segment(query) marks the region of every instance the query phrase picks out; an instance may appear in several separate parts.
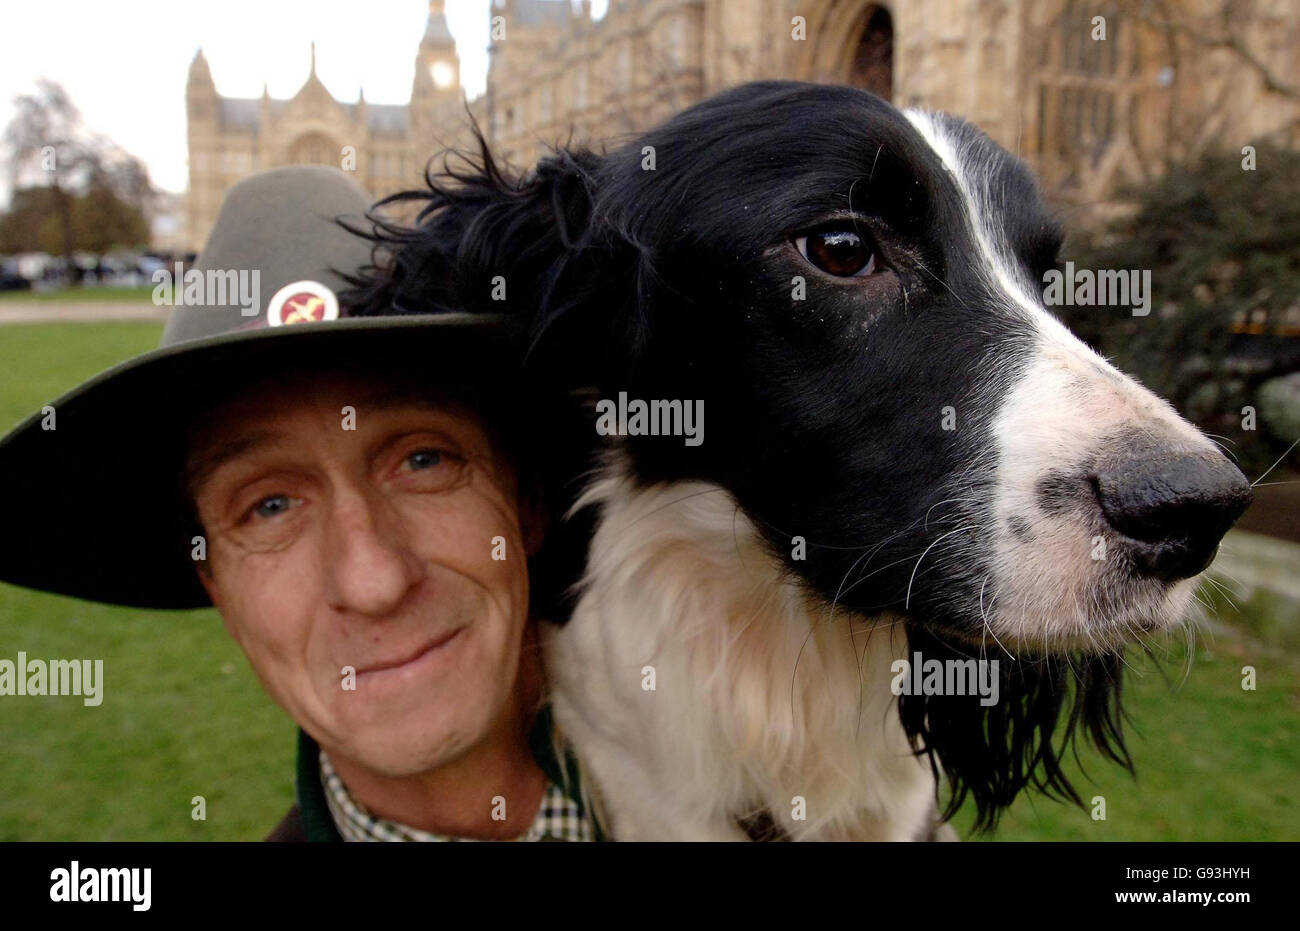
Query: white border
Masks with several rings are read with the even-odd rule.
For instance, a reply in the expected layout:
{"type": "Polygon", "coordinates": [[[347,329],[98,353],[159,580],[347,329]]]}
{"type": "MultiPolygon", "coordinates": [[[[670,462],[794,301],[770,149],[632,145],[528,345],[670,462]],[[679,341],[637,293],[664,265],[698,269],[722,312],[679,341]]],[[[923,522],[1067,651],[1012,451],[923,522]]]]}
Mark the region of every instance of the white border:
{"type": "Polygon", "coordinates": [[[325,302],[324,314],[321,320],[334,320],[338,318],[339,310],[337,297],[330,288],[314,280],[305,279],[290,283],[277,290],[268,303],[267,312],[267,324],[273,328],[284,324],[282,313],[284,305],[290,296],[299,292],[308,292],[322,298],[325,302]]]}

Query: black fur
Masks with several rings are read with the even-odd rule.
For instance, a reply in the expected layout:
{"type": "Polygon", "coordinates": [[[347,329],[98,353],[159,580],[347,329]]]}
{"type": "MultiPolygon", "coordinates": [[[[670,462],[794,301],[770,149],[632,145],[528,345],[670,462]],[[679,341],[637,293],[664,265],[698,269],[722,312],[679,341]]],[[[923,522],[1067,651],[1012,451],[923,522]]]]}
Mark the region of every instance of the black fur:
{"type": "MultiPolygon", "coordinates": [[[[1023,322],[1003,310],[971,263],[977,254],[953,179],[903,116],[886,102],[851,88],[771,81],[744,85],[713,97],[609,153],[561,147],[521,176],[497,164],[476,127],[479,151],[426,176],[428,189],[400,194],[379,205],[416,201],[424,208],[410,229],[375,217],[370,235],[392,252],[342,297],[355,313],[510,312],[529,324],[532,367],[568,389],[589,389],[604,397],[705,399],[706,442],[693,448],[670,436],[624,439],[639,482],[703,479],[728,489],[793,575],[838,611],[906,610],[911,647],[929,658],[964,657],[984,636],[976,606],[989,487],[989,422],[997,402],[1027,361],[1034,340],[1023,322]],[[818,273],[791,245],[795,235],[845,216],[873,242],[884,271],[852,284],[818,273]],[[959,412],[959,430],[941,429],[946,405],[959,412]],[[807,559],[790,558],[795,535],[807,540],[807,559]],[[491,300],[496,275],[506,281],[507,301],[491,300]],[[806,301],[791,300],[795,275],[806,281],[806,301]]],[[[1002,701],[987,709],[974,700],[903,697],[900,712],[906,731],[952,785],[950,816],[969,794],[985,827],[1028,785],[1079,801],[1059,763],[1079,733],[1128,767],[1119,720],[1120,660],[1118,655],[1003,660],[1002,701]]],[[[960,125],[964,141],[978,151],[1016,257],[1034,277],[1053,263],[1061,240],[1026,169],[975,129],[960,125]]]]}

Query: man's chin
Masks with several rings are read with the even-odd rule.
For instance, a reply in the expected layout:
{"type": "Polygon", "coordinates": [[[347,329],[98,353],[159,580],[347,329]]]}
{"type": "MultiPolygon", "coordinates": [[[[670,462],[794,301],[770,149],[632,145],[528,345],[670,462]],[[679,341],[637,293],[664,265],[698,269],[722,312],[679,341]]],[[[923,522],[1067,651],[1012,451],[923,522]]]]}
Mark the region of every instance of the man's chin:
{"type": "Polygon", "coordinates": [[[444,767],[463,756],[474,746],[480,736],[476,728],[466,727],[433,730],[427,727],[427,720],[422,727],[396,728],[358,725],[357,729],[349,729],[331,756],[339,752],[350,762],[375,774],[391,778],[409,777],[444,767]],[[365,734],[363,739],[356,739],[357,734],[365,734]]]}

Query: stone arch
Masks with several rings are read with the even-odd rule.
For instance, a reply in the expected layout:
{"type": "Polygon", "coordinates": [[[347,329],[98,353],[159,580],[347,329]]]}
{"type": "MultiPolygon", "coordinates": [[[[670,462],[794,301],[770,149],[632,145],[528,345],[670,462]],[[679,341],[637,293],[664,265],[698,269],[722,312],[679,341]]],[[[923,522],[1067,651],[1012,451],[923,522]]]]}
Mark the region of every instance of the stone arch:
{"type": "Polygon", "coordinates": [[[858,35],[858,42],[849,63],[848,83],[872,92],[885,99],[893,99],[893,16],[885,5],[873,4],[867,10],[866,21],[858,35]]]}
{"type": "Polygon", "coordinates": [[[806,17],[808,39],[794,65],[795,79],[862,87],[888,99],[893,94],[894,76],[894,17],[888,5],[867,0],[822,0],[809,5],[806,17]]]}
{"type": "Polygon", "coordinates": [[[288,164],[301,164],[338,166],[341,156],[341,146],[322,131],[308,131],[295,138],[288,148],[288,164]]]}

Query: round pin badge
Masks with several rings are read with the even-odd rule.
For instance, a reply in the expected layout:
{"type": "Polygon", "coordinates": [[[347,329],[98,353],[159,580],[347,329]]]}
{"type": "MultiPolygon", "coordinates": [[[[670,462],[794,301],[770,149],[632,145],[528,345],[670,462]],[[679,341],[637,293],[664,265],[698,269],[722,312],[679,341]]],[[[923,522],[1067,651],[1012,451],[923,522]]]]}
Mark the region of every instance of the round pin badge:
{"type": "Polygon", "coordinates": [[[267,324],[272,327],[337,319],[339,310],[337,297],[329,287],[312,280],[301,280],[285,285],[272,296],[267,309],[267,324]]]}

